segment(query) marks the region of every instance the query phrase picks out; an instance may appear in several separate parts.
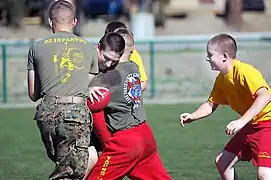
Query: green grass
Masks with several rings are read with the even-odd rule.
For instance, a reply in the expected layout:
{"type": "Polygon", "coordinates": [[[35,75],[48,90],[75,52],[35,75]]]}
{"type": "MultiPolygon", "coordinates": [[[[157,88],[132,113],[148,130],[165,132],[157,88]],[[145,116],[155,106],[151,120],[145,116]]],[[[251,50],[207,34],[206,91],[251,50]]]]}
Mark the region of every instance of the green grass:
{"type": "MultiPolygon", "coordinates": [[[[225,125],[231,120],[235,119],[237,115],[227,108],[219,108],[210,118],[188,125],[184,128],[180,128],[178,117],[181,112],[191,111],[199,105],[194,104],[192,105],[178,104],[180,105],[149,105],[145,107],[148,115],[148,121],[154,131],[162,160],[174,180],[209,180],[220,179],[214,164],[214,158],[218,152],[222,149],[228,138],[224,133],[225,125]]],[[[36,127],[35,121],[32,120],[34,109],[0,109],[1,124],[0,127],[0,180],[46,180],[54,165],[50,161],[47,157],[40,139],[39,133],[36,127]]],[[[242,162],[237,165],[237,171],[241,180],[249,180],[256,179],[256,170],[251,163],[242,162]]]]}

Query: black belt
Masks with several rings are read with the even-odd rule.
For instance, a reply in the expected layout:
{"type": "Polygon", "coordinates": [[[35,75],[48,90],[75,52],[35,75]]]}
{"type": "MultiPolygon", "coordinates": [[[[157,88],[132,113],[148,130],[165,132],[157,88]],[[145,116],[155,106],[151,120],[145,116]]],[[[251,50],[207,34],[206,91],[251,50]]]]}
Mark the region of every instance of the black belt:
{"type": "Polygon", "coordinates": [[[87,101],[86,100],[84,97],[68,96],[45,96],[43,99],[46,101],[52,102],[57,104],[61,103],[60,104],[70,103],[77,104],[83,104],[87,101]]]}

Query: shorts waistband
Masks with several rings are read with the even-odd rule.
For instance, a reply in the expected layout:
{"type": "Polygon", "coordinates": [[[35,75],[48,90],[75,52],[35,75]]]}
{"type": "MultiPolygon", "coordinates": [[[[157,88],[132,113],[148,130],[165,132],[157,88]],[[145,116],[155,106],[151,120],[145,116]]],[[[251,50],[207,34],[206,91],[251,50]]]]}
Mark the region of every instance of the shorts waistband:
{"type": "Polygon", "coordinates": [[[56,104],[63,104],[67,103],[76,104],[83,104],[87,101],[86,100],[84,97],[70,96],[44,96],[43,100],[55,103],[56,104]]]}
{"type": "Polygon", "coordinates": [[[255,128],[268,128],[266,127],[270,128],[271,126],[271,119],[269,120],[260,121],[255,124],[251,124],[252,127],[255,128]]]}

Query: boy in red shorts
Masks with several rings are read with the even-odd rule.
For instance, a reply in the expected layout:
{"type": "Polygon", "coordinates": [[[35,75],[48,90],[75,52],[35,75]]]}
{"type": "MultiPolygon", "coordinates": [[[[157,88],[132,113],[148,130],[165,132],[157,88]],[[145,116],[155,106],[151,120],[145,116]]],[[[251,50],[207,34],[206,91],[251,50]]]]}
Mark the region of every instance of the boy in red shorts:
{"type": "Polygon", "coordinates": [[[227,144],[224,149],[216,158],[216,164],[222,180],[237,180],[238,178],[234,169],[234,165],[240,160],[248,161],[252,160],[254,164],[258,168],[257,175],[259,180],[270,180],[271,178],[271,120],[271,99],[270,88],[259,71],[252,66],[236,59],[237,47],[235,39],[227,34],[220,34],[208,40],[207,49],[207,60],[210,64],[212,70],[215,70],[220,72],[216,79],[213,89],[207,102],[203,103],[197,110],[192,113],[185,113],[181,114],[180,118],[182,126],[187,123],[206,117],[213,113],[219,105],[228,105],[235,111],[242,116],[238,119],[230,122],[226,127],[226,135],[234,135],[227,144]]]}
{"type": "MultiPolygon", "coordinates": [[[[104,137],[97,137],[102,139],[103,149],[102,153],[99,158],[97,163],[88,177],[88,180],[119,180],[127,176],[131,179],[158,180],[169,180],[171,179],[164,168],[157,150],[155,139],[151,129],[146,121],[146,117],[143,103],[140,76],[138,66],[133,62],[129,60],[130,55],[134,47],[134,40],[132,34],[126,29],[120,29],[114,33],[108,33],[101,39],[98,48],[98,55],[100,72],[91,82],[90,87],[101,86],[110,90],[111,94],[111,100],[107,108],[104,109],[105,117],[110,134],[106,133],[104,128],[99,134],[104,137]],[[119,44],[114,44],[114,41],[105,41],[107,36],[111,36],[119,33],[125,39],[125,49],[123,54],[119,60],[112,52],[113,46],[119,46],[119,44]]],[[[98,120],[96,116],[93,121],[104,121],[104,119],[100,116],[98,120]]]]}

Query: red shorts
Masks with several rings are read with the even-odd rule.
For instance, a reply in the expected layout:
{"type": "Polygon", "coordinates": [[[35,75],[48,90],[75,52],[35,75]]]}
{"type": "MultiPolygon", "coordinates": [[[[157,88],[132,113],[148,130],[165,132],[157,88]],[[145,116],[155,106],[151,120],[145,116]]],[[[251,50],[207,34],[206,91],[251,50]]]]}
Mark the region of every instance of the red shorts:
{"type": "Polygon", "coordinates": [[[150,128],[147,123],[143,123],[136,127],[130,129],[117,132],[105,142],[104,150],[94,168],[88,177],[88,180],[118,180],[122,179],[127,175],[130,179],[147,180],[169,180],[171,179],[163,165],[157,151],[156,144],[153,134],[150,128]]]}
{"type": "Polygon", "coordinates": [[[224,149],[229,152],[236,154],[240,159],[244,161],[248,161],[252,160],[254,165],[254,166],[263,167],[271,167],[271,121],[268,121],[264,122],[259,125],[253,125],[249,124],[236,134],[231,139],[227,144],[224,149]]]}

